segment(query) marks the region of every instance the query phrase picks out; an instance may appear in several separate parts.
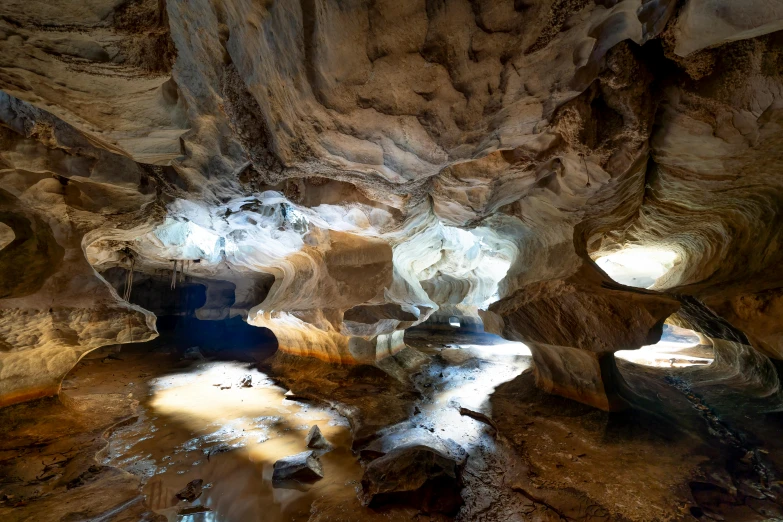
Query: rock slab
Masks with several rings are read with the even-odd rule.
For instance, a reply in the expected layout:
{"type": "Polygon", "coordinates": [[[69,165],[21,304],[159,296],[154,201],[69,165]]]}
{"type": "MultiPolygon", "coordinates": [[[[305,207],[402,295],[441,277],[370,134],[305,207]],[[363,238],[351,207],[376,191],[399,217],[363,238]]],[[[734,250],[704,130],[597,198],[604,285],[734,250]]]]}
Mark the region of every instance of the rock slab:
{"type": "Polygon", "coordinates": [[[405,504],[413,506],[426,513],[439,513],[455,514],[463,502],[460,493],[462,481],[461,474],[464,462],[459,462],[443,453],[423,445],[414,445],[395,449],[373,461],[367,466],[361,482],[362,490],[360,497],[364,505],[375,508],[388,504],[405,504]]]}
{"type": "Polygon", "coordinates": [[[288,481],[295,481],[308,483],[319,480],[324,477],[321,462],[313,451],[306,451],[298,454],[283,458],[275,462],[273,474],[273,483],[282,483],[288,481]]]}

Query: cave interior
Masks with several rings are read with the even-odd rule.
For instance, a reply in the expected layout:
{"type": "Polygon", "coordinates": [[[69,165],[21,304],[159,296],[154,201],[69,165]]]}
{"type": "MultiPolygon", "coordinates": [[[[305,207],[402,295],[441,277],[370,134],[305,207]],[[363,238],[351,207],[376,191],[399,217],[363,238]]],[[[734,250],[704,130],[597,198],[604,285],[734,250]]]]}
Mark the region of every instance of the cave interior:
{"type": "Polygon", "coordinates": [[[783,3],[779,0],[77,0],[1,0],[0,5],[0,520],[13,522],[480,521],[586,522],[783,521],[783,3]]]}

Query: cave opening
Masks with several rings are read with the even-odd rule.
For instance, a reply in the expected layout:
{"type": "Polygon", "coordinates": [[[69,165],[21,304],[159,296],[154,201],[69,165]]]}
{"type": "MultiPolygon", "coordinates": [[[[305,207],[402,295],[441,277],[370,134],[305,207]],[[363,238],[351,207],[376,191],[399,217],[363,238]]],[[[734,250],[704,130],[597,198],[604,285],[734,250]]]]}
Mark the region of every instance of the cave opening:
{"type": "Polygon", "coordinates": [[[172,350],[182,354],[187,353],[226,357],[245,357],[249,354],[254,354],[262,359],[272,355],[277,350],[277,339],[269,329],[248,324],[240,314],[231,314],[230,307],[236,302],[234,284],[204,281],[191,277],[184,277],[172,288],[170,275],[166,273],[134,274],[131,291],[127,293],[128,272],[125,268],[114,267],[102,272],[103,277],[113,286],[120,295],[127,295],[131,303],[150,311],[156,315],[156,326],[159,336],[144,345],[143,350],[172,350]]]}
{"type": "MultiPolygon", "coordinates": [[[[595,258],[595,263],[615,282],[628,286],[645,289],[655,289],[681,262],[680,254],[673,249],[661,247],[641,246],[629,246],[595,258]]],[[[684,367],[711,364],[714,359],[714,352],[710,342],[692,330],[677,326],[677,317],[671,317],[663,326],[663,330],[660,340],[652,345],[646,345],[634,350],[622,350],[615,353],[615,357],[646,366],[665,367],[684,367]]]]}
{"type": "Polygon", "coordinates": [[[713,347],[709,342],[692,330],[666,323],[663,326],[663,332],[661,338],[656,344],[643,346],[634,350],[623,350],[615,352],[615,357],[646,366],[678,368],[693,366],[705,366],[711,364],[715,357],[713,347]]]}
{"type": "Polygon", "coordinates": [[[667,248],[655,247],[634,246],[621,249],[599,257],[594,262],[615,281],[626,286],[649,289],[654,286],[659,279],[673,269],[680,261],[680,255],[675,251],[667,248]]]}

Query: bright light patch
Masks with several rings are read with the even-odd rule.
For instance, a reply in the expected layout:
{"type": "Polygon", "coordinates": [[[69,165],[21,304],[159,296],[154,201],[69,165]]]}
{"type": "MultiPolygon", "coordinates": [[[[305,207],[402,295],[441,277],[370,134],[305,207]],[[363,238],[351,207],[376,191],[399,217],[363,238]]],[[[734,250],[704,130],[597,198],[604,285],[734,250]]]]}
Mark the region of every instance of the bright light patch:
{"type": "Polygon", "coordinates": [[[506,341],[504,342],[497,342],[490,344],[461,344],[460,347],[464,349],[471,349],[480,352],[483,356],[487,356],[491,355],[496,356],[532,356],[532,353],[527,345],[519,342],[506,341]]]}
{"type": "Polygon", "coordinates": [[[714,360],[714,354],[711,347],[700,345],[700,339],[693,331],[682,328],[674,327],[667,324],[664,328],[664,332],[659,342],[654,345],[644,346],[636,350],[627,350],[615,352],[616,357],[641,365],[659,367],[684,367],[698,365],[708,365],[714,360]]]}
{"type": "Polygon", "coordinates": [[[597,259],[596,264],[602,269],[616,282],[629,286],[641,288],[649,288],[655,284],[656,280],[673,268],[678,259],[678,254],[671,250],[654,248],[630,247],[597,259]]]}
{"type": "Polygon", "coordinates": [[[170,249],[180,257],[186,259],[203,259],[214,262],[219,260],[220,252],[221,237],[213,232],[192,222],[167,218],[162,226],[155,230],[155,235],[165,249],[170,249]]]}
{"type": "Polygon", "coordinates": [[[459,328],[461,325],[460,321],[458,317],[453,316],[449,318],[449,323],[452,327],[459,328]]]}
{"type": "Polygon", "coordinates": [[[418,405],[427,419],[432,419],[434,425],[448,432],[448,437],[467,449],[479,443],[480,434],[485,429],[485,425],[473,418],[460,414],[459,409],[463,407],[492,417],[490,399],[492,394],[498,386],[513,379],[530,366],[531,359],[519,355],[530,355],[529,349],[523,344],[511,342],[498,338],[491,339],[488,335],[476,340],[479,344],[451,344],[440,354],[448,359],[459,354],[459,358],[464,361],[471,357],[477,365],[452,365],[438,370],[437,383],[433,383],[434,394],[432,402],[427,401],[418,405]]]}

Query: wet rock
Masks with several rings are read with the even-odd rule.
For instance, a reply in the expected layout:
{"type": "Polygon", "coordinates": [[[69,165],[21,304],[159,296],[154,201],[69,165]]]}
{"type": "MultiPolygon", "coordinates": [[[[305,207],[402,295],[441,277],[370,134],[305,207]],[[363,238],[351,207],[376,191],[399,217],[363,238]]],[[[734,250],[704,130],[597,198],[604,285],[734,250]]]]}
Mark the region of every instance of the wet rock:
{"type": "Polygon", "coordinates": [[[388,504],[405,504],[416,507],[426,513],[439,513],[454,514],[463,502],[460,495],[461,485],[461,474],[464,463],[444,453],[422,445],[415,445],[394,449],[385,455],[371,462],[367,467],[361,482],[362,488],[360,499],[365,506],[376,508],[388,504]]]}
{"type": "Polygon", "coordinates": [[[289,394],[291,395],[286,395],[284,396],[284,400],[288,400],[298,402],[309,402],[313,400],[311,398],[299,395],[289,394]]]}
{"type": "Polygon", "coordinates": [[[178,511],[178,515],[182,516],[189,515],[193,515],[197,514],[210,512],[211,510],[210,508],[203,506],[190,506],[182,509],[178,511]]]}
{"type": "Polygon", "coordinates": [[[322,434],[319,427],[316,425],[312,426],[307,435],[305,440],[308,448],[315,449],[324,450],[331,449],[331,445],[325,438],[322,434]]]}
{"type": "Polygon", "coordinates": [[[273,479],[273,483],[277,488],[279,484],[287,481],[310,482],[314,482],[324,477],[321,462],[313,451],[306,451],[301,453],[280,459],[274,464],[273,479]]]}
{"type": "Polygon", "coordinates": [[[201,496],[202,492],[203,484],[203,479],[195,479],[187,484],[182,490],[175,494],[176,498],[189,502],[192,502],[201,496]]]}
{"type": "Polygon", "coordinates": [[[243,388],[247,388],[252,387],[252,376],[250,375],[245,375],[240,381],[239,385],[243,388]]]}
{"type": "Polygon", "coordinates": [[[497,432],[498,431],[497,426],[491,418],[484,414],[464,407],[460,407],[459,410],[460,415],[470,417],[491,427],[497,432]]]}
{"type": "Polygon", "coordinates": [[[375,459],[385,455],[398,448],[421,446],[429,448],[463,465],[467,457],[465,449],[451,439],[446,439],[436,436],[427,428],[419,426],[402,425],[385,431],[377,438],[360,448],[359,452],[362,459],[369,460],[375,459]]]}

